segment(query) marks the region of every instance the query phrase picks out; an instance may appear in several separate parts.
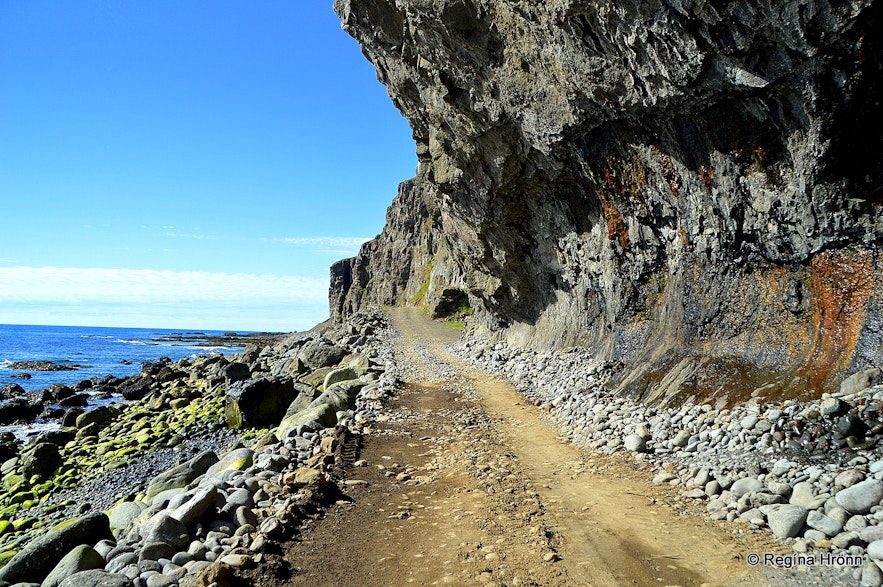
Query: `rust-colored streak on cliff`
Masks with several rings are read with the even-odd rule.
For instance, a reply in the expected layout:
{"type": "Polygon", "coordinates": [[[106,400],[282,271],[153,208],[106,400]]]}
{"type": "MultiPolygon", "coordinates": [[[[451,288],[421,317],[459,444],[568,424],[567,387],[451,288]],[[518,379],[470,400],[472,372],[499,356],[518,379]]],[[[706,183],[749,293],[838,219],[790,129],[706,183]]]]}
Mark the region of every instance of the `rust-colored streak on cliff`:
{"type": "Polygon", "coordinates": [[[824,390],[832,385],[832,380],[848,366],[857,344],[873,288],[873,254],[864,248],[823,251],[814,257],[811,264],[810,289],[814,306],[816,337],[806,363],[799,371],[799,380],[805,381],[809,392],[824,390]]]}

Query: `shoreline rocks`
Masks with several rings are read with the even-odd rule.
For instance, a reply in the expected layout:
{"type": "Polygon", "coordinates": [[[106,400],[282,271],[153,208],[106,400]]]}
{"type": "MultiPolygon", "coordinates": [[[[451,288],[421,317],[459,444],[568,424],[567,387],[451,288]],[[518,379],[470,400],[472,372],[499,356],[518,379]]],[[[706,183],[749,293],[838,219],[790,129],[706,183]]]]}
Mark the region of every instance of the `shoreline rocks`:
{"type": "Polygon", "coordinates": [[[46,436],[30,450],[57,453],[62,465],[26,476],[22,454],[3,462],[0,492],[0,529],[0,562],[0,586],[15,582],[39,583],[49,576],[52,585],[121,585],[144,587],[204,585],[226,570],[256,564],[267,541],[291,531],[310,512],[338,494],[332,472],[365,407],[371,410],[372,400],[390,392],[394,381],[385,371],[389,361],[377,355],[377,336],[363,336],[362,331],[382,332],[383,324],[377,317],[357,317],[347,327],[293,335],[262,348],[250,345],[240,357],[214,357],[153,366],[138,376],[147,387],[141,400],[89,411],[66,419],[67,427],[46,436]],[[71,545],[58,541],[53,555],[38,569],[20,567],[49,525],[76,527],[77,512],[101,521],[107,530],[71,545]],[[242,401],[244,387],[251,389],[253,406],[277,402],[254,415],[242,405],[238,406],[251,419],[230,430],[225,412],[230,402],[242,401]],[[261,381],[282,381],[294,391],[281,402],[275,386],[262,389],[261,381]],[[285,415],[300,417],[297,425],[276,436],[285,415]],[[201,437],[216,445],[226,439],[227,446],[195,452],[201,437]]]}

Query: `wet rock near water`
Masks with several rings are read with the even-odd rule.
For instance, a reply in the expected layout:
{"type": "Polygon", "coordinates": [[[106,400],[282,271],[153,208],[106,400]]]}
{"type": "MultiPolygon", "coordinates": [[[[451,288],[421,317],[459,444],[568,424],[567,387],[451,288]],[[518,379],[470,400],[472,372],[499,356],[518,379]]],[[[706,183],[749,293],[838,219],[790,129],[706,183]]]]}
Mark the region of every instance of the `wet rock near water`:
{"type": "Polygon", "coordinates": [[[39,360],[33,361],[18,361],[10,363],[6,368],[11,370],[32,371],[46,372],[61,371],[72,371],[88,367],[89,366],[72,363],[58,363],[50,361],[39,360]]]}

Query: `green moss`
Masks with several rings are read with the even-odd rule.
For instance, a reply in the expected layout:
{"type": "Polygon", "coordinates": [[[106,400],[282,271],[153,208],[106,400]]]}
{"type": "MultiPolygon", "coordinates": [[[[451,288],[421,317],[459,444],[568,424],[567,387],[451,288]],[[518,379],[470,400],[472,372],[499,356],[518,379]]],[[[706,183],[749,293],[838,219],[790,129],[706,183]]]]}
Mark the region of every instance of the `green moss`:
{"type": "Polygon", "coordinates": [[[428,293],[430,285],[432,272],[434,264],[431,260],[427,265],[425,272],[425,275],[420,287],[417,292],[409,302],[413,305],[418,305],[422,303],[428,293]]]}
{"type": "Polygon", "coordinates": [[[20,531],[28,529],[32,527],[37,521],[37,519],[33,517],[26,517],[24,518],[18,518],[12,521],[12,524],[15,531],[20,531]]]}
{"type": "Polygon", "coordinates": [[[4,566],[16,555],[18,551],[14,550],[6,550],[4,551],[0,551],[0,566],[4,566]]]}

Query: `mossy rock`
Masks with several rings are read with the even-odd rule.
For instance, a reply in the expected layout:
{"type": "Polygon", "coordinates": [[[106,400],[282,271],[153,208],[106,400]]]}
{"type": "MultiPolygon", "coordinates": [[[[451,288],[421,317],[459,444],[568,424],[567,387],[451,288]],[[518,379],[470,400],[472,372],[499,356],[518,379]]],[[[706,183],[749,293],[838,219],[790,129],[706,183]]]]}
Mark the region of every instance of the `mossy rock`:
{"type": "Polygon", "coordinates": [[[337,368],[334,367],[324,367],[303,375],[299,380],[313,388],[317,388],[323,384],[326,376],[337,368]]]}
{"type": "Polygon", "coordinates": [[[189,405],[191,400],[187,398],[181,397],[171,401],[170,404],[171,409],[176,410],[180,410],[184,408],[189,405]]]}
{"type": "Polygon", "coordinates": [[[12,473],[4,476],[2,484],[5,489],[9,491],[15,491],[29,488],[31,487],[27,479],[22,474],[16,473],[12,473]]]}
{"type": "Polygon", "coordinates": [[[145,445],[150,443],[154,438],[152,430],[141,430],[134,435],[135,440],[137,441],[139,445],[145,445]]]}
{"type": "Polygon", "coordinates": [[[276,436],[275,432],[270,432],[256,439],[252,444],[251,448],[256,451],[264,447],[281,442],[276,436]]]}
{"type": "Polygon", "coordinates": [[[150,422],[146,420],[140,420],[132,426],[131,431],[136,432],[140,431],[151,426],[150,422]]]}
{"type": "Polygon", "coordinates": [[[0,536],[1,536],[14,531],[15,529],[13,523],[8,520],[2,519],[0,522],[0,536]]]}
{"type": "Polygon", "coordinates": [[[350,367],[345,367],[332,370],[325,377],[323,381],[323,389],[327,389],[336,383],[358,379],[356,371],[350,367]]]}
{"type": "Polygon", "coordinates": [[[207,471],[209,467],[218,462],[218,456],[213,451],[205,451],[186,462],[162,473],[153,479],[148,486],[145,499],[150,500],[158,494],[169,489],[186,487],[192,481],[207,471]]]}
{"type": "MultiPolygon", "coordinates": [[[[48,481],[32,488],[32,492],[37,496],[41,496],[47,494],[53,490],[55,485],[55,481],[48,481]]],[[[72,475],[74,471],[69,470],[65,472],[65,475],[72,475]]]]}
{"type": "Polygon", "coordinates": [[[34,517],[25,517],[21,518],[13,519],[12,524],[15,531],[21,531],[26,530],[34,526],[38,519],[34,517]]]}
{"type": "Polygon", "coordinates": [[[4,551],[0,551],[0,568],[6,565],[18,552],[17,550],[6,550],[4,551]]]}
{"type": "Polygon", "coordinates": [[[312,422],[318,422],[324,426],[333,426],[336,422],[336,413],[334,409],[327,404],[322,404],[299,412],[283,419],[276,431],[276,437],[280,440],[284,440],[291,431],[302,425],[312,422]]]}
{"type": "Polygon", "coordinates": [[[251,466],[253,462],[254,451],[247,448],[239,448],[226,453],[219,461],[211,466],[206,472],[206,476],[218,475],[226,471],[239,470],[243,470],[251,466]]]}

